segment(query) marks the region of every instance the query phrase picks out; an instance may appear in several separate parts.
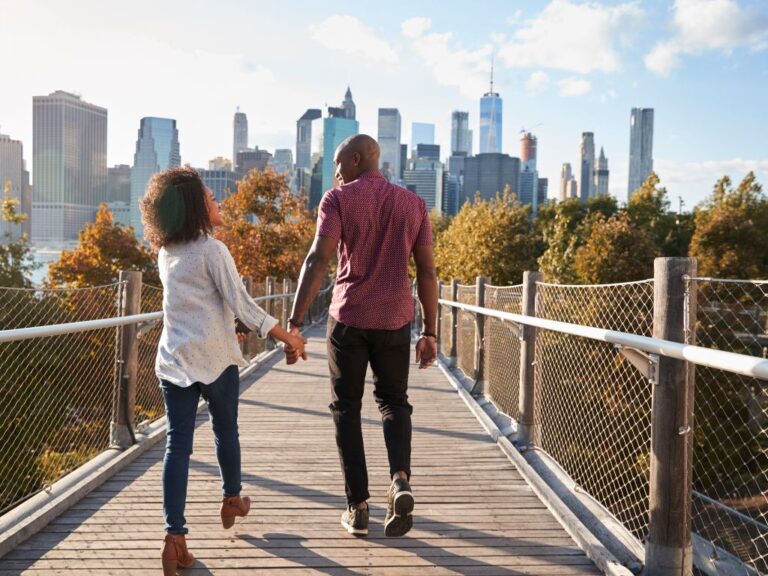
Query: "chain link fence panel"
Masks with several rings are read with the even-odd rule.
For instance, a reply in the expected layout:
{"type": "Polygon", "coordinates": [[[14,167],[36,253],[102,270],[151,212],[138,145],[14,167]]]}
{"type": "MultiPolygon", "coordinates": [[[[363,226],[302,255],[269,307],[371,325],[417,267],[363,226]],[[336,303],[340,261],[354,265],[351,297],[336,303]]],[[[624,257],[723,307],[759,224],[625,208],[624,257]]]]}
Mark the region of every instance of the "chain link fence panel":
{"type": "MultiPolygon", "coordinates": [[[[452,318],[450,306],[440,305],[441,324],[440,335],[439,333],[441,352],[444,356],[449,357],[451,350],[452,318]]],[[[452,290],[450,282],[442,285],[440,298],[446,300],[452,300],[452,290]]]]}
{"type": "MultiPolygon", "coordinates": [[[[476,330],[475,315],[459,309],[457,321],[457,347],[458,367],[470,378],[474,378],[475,346],[476,330]]],[[[476,304],[476,285],[458,285],[457,301],[464,304],[476,304]]]]}
{"type": "MultiPolygon", "coordinates": [[[[136,421],[133,425],[152,422],[164,416],[165,410],[163,395],[155,371],[155,363],[159,341],[163,326],[162,320],[161,320],[141,330],[138,336],[138,359],[135,414],[136,421]]],[[[146,313],[162,311],[163,288],[142,284],[141,295],[141,313],[146,313]]]]}
{"type": "MultiPolygon", "coordinates": [[[[535,378],[536,393],[535,420],[539,425],[535,444],[552,456],[580,486],[612,513],[641,541],[647,536],[650,458],[651,408],[652,386],[619,352],[613,345],[551,331],[539,330],[537,334],[535,378]]],[[[590,286],[570,286],[541,283],[537,285],[536,308],[538,317],[648,336],[652,335],[653,311],[653,280],[625,284],[590,286]]]]}
{"type": "MultiPolygon", "coordinates": [[[[43,489],[108,447],[116,362],[116,328],[110,328],[51,337],[37,338],[0,344],[0,514],[43,489]]],[[[112,318],[118,315],[117,301],[120,283],[100,287],[61,290],[0,288],[0,330],[4,330],[112,318]]]]}
{"type": "MultiPolygon", "coordinates": [[[[693,531],[701,537],[733,555],[762,574],[768,573],[768,381],[701,366],[696,366],[693,492],[693,531]]],[[[702,278],[692,280],[697,297],[697,320],[695,328],[695,343],[700,346],[759,357],[768,357],[768,282],[718,280],[702,278]]]]}
{"type": "MultiPolygon", "coordinates": [[[[515,420],[519,420],[520,339],[510,324],[495,318],[485,317],[484,374],[488,395],[500,410],[515,420]]],[[[522,299],[523,285],[515,286],[485,286],[485,308],[518,314],[522,314],[522,299]]]]}

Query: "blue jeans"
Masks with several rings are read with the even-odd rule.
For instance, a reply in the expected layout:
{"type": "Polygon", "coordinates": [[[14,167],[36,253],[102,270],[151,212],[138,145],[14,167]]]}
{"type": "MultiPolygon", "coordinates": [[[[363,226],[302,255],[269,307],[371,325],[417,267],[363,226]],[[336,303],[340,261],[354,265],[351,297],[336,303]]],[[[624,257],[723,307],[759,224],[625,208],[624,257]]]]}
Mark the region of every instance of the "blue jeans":
{"type": "Polygon", "coordinates": [[[212,383],[207,385],[197,382],[188,387],[181,387],[166,381],[161,381],[167,417],[167,438],[163,469],[163,503],[166,531],[171,534],[187,534],[184,514],[188,480],[189,464],[193,441],[198,402],[201,394],[207,404],[215,441],[216,453],[221,477],[224,497],[239,496],[241,489],[241,457],[238,428],[239,372],[237,366],[231,365],[212,383]]]}

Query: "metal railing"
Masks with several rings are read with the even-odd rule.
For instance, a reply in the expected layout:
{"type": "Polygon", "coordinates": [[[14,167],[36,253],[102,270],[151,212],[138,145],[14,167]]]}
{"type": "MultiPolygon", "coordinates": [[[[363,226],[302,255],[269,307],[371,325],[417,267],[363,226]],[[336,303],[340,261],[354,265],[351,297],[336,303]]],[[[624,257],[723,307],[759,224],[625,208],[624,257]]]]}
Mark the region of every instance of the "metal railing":
{"type": "Polygon", "coordinates": [[[523,451],[533,450],[550,458],[630,533],[645,550],[647,574],[659,574],[659,548],[679,549],[681,563],[695,557],[697,566],[707,574],[766,574],[768,454],[768,362],[765,358],[768,282],[731,283],[695,277],[695,263],[690,276],[677,269],[648,281],[602,286],[565,286],[548,284],[531,276],[529,286],[499,287],[486,286],[484,308],[446,297],[446,283],[441,291],[439,340],[447,364],[456,366],[473,380],[477,376],[462,359],[485,352],[484,382],[475,382],[474,392],[483,393],[503,412],[518,422],[517,446],[523,451]],[[445,340],[455,328],[449,322],[463,314],[485,328],[482,342],[462,339],[452,356],[445,340]],[[678,496],[691,504],[670,512],[667,502],[678,496]],[[498,289],[508,292],[508,299],[500,302],[498,289]]]}
{"type": "MultiPolygon", "coordinates": [[[[109,447],[126,448],[135,442],[135,435],[165,414],[163,399],[153,367],[162,326],[162,289],[141,283],[141,272],[121,273],[121,282],[94,288],[53,290],[0,288],[0,515],[42,490],[109,447]]],[[[257,286],[245,278],[254,299],[285,324],[294,296],[291,283],[285,280],[277,291],[272,278],[257,286]]],[[[322,290],[310,307],[309,319],[320,319],[330,300],[332,284],[322,290]]],[[[247,359],[253,359],[271,345],[255,338],[245,349],[247,359]]]]}

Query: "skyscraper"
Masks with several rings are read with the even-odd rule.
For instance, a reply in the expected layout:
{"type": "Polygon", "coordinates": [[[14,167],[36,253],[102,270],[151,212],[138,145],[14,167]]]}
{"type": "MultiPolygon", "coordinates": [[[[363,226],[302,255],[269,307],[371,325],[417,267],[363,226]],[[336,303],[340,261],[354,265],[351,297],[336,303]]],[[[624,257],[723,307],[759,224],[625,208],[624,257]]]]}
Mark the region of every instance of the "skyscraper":
{"type": "Polygon", "coordinates": [[[202,181],[211,191],[217,201],[221,201],[236,191],[239,178],[239,174],[235,172],[230,168],[215,167],[217,168],[197,169],[202,181]]]}
{"type": "Polygon", "coordinates": [[[594,134],[591,132],[583,132],[580,144],[580,160],[579,183],[578,181],[580,199],[584,204],[590,198],[594,196],[594,187],[593,176],[595,161],[594,134]]]}
{"type": "Polygon", "coordinates": [[[412,137],[411,150],[414,151],[418,144],[435,144],[435,124],[415,122],[412,125],[412,137]]]}
{"type": "Polygon", "coordinates": [[[415,159],[423,159],[436,161],[440,161],[440,145],[434,144],[422,144],[417,145],[413,154],[415,159]]]}
{"type": "MultiPolygon", "coordinates": [[[[17,212],[23,212],[24,189],[25,185],[24,176],[23,146],[22,142],[11,139],[8,135],[0,134],[0,201],[4,200],[7,185],[9,197],[18,201],[16,208],[17,212]]],[[[22,224],[13,224],[0,218],[0,243],[5,243],[19,239],[22,233],[22,224]]]]}
{"type": "Polygon", "coordinates": [[[143,196],[150,178],[156,173],[169,168],[180,166],[181,162],[178,132],[175,119],[152,117],[146,117],[141,119],[131,175],[131,223],[138,238],[143,238],[143,228],[139,205],[139,201],[143,196]]]}
{"type": "Polygon", "coordinates": [[[320,109],[308,109],[297,122],[296,151],[296,168],[299,169],[311,170],[312,134],[313,121],[321,119],[322,113],[320,109]]]}
{"type": "Polygon", "coordinates": [[[508,186],[510,192],[519,196],[520,168],[520,159],[504,154],[497,153],[495,154],[482,154],[472,157],[467,157],[464,164],[464,188],[463,195],[459,202],[460,207],[466,201],[473,201],[476,192],[480,193],[481,199],[493,199],[497,194],[502,195],[508,186]]]}
{"type": "Polygon", "coordinates": [[[339,115],[337,111],[329,107],[329,117],[325,118],[323,122],[323,149],[322,172],[322,191],[324,192],[334,186],[334,174],[335,170],[334,157],[336,148],[348,137],[358,134],[359,130],[359,124],[357,120],[350,118],[343,114],[339,115]]]}
{"type": "Polygon", "coordinates": [[[443,167],[441,162],[435,160],[414,158],[410,161],[408,167],[404,172],[403,180],[406,188],[414,192],[424,199],[428,212],[435,208],[442,212],[444,210],[443,203],[443,167]]]}
{"type": "Polygon", "coordinates": [[[630,125],[630,144],[628,200],[653,171],[653,144],[654,110],[650,108],[633,108],[631,112],[630,125]]]}
{"type": "Polygon", "coordinates": [[[400,162],[401,128],[401,116],[397,108],[379,108],[378,115],[378,141],[381,149],[380,160],[380,168],[385,177],[390,181],[396,182],[400,180],[401,167],[400,162]]]}
{"type": "Polygon", "coordinates": [[[294,166],[293,161],[293,154],[291,149],[276,149],[272,161],[272,168],[279,174],[292,174],[294,166]]]}
{"type": "Polygon", "coordinates": [[[576,196],[576,195],[573,191],[576,187],[576,182],[572,172],[571,163],[566,163],[562,164],[560,185],[558,200],[561,202],[576,196]]]}
{"type": "Polygon", "coordinates": [[[86,222],[93,220],[99,202],[105,200],[107,187],[107,109],[83,101],[80,96],[61,91],[57,91],[47,96],[37,96],[33,98],[33,166],[34,198],[31,217],[33,241],[57,243],[75,241],[86,222]]]}
{"type": "Polygon", "coordinates": [[[539,178],[537,186],[537,209],[541,209],[548,201],[548,178],[539,178]]]}
{"type": "Polygon", "coordinates": [[[451,154],[464,153],[471,156],[471,132],[469,128],[469,113],[465,111],[455,111],[452,113],[451,132],[451,154]]]}
{"type": "Polygon", "coordinates": [[[596,196],[607,196],[609,188],[609,176],[608,161],[604,154],[603,148],[601,147],[600,155],[598,161],[598,165],[594,172],[594,186],[596,196]]]}
{"type": "Polygon", "coordinates": [[[519,199],[524,204],[530,204],[532,207],[532,214],[536,214],[538,210],[538,199],[539,197],[537,192],[539,179],[537,169],[537,138],[529,132],[524,132],[521,137],[521,167],[519,199]]]}
{"type": "Polygon", "coordinates": [[[348,86],[343,103],[342,104],[342,108],[344,111],[344,117],[348,119],[355,120],[356,118],[356,107],[354,102],[352,98],[351,88],[348,86]]]}
{"type": "Polygon", "coordinates": [[[237,153],[248,148],[248,123],[246,114],[239,111],[239,106],[234,116],[234,130],[232,162],[236,163],[237,153]]]}
{"type": "Polygon", "coordinates": [[[108,178],[106,202],[123,202],[128,206],[130,202],[131,186],[131,165],[118,165],[108,168],[108,178]]]}
{"type": "Polygon", "coordinates": [[[254,149],[245,149],[237,154],[235,170],[241,177],[246,175],[250,171],[254,169],[260,171],[266,170],[272,160],[272,154],[266,150],[259,149],[257,145],[254,149]]]}
{"type": "Polygon", "coordinates": [[[498,93],[494,92],[493,85],[493,63],[491,69],[490,91],[484,94],[480,101],[480,145],[479,149],[481,154],[488,153],[502,153],[502,100],[498,93]]]}

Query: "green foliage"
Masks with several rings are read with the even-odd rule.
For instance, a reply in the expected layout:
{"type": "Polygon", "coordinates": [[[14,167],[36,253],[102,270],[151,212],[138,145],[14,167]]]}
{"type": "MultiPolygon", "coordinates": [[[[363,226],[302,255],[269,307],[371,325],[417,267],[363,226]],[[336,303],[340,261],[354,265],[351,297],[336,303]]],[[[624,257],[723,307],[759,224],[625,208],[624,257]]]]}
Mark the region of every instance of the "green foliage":
{"type": "Polygon", "coordinates": [[[478,195],[472,204],[467,203],[440,236],[435,248],[435,260],[439,278],[456,278],[465,283],[474,282],[477,276],[485,276],[490,282],[501,285],[521,283],[523,271],[535,269],[537,256],[542,252],[540,236],[530,218],[530,206],[524,206],[512,195],[505,193],[503,197],[498,196],[492,200],[482,200],[478,195]]]}
{"type": "MultiPolygon", "coordinates": [[[[0,245],[0,287],[27,287],[31,286],[30,274],[41,265],[34,262],[26,235],[22,236],[13,242],[11,233],[6,233],[0,245]]],[[[6,181],[4,185],[2,205],[2,220],[12,224],[21,224],[27,220],[27,216],[19,211],[19,200],[10,196],[10,181],[6,181]]]]}
{"type": "Polygon", "coordinates": [[[143,282],[154,285],[159,285],[159,277],[155,256],[136,239],[132,228],[115,223],[111,212],[103,202],[97,212],[95,222],[87,224],[84,230],[80,232],[78,246],[71,251],[62,252],[60,259],[49,267],[49,282],[52,287],[82,287],[106,285],[117,281],[121,270],[137,270],[143,272],[143,282]]]}
{"type": "Polygon", "coordinates": [[[626,211],[631,222],[636,226],[647,230],[651,235],[658,248],[659,254],[666,257],[687,256],[691,237],[693,232],[693,222],[690,215],[678,215],[669,211],[670,205],[665,187],[659,187],[659,177],[654,171],[632,196],[627,206],[626,211]]]}
{"type": "Polygon", "coordinates": [[[548,282],[569,284],[578,281],[574,266],[575,253],[583,242],[582,235],[582,226],[587,215],[587,208],[577,199],[570,199],[553,206],[549,205],[538,213],[538,221],[546,248],[538,262],[540,268],[548,282]]]}
{"type": "Polygon", "coordinates": [[[756,180],[754,173],[750,172],[735,189],[726,175],[715,186],[711,196],[694,211],[695,231],[691,240],[690,255],[698,259],[698,270],[701,275],[725,278],[755,279],[768,277],[768,202],[762,192],[762,187],[756,180]]]}
{"type": "Polygon", "coordinates": [[[590,232],[584,243],[575,253],[574,266],[578,279],[584,284],[598,284],[622,282],[644,279],[653,276],[653,261],[657,254],[657,248],[650,235],[645,229],[633,225],[626,212],[609,218],[599,213],[590,227],[590,232]]]}

